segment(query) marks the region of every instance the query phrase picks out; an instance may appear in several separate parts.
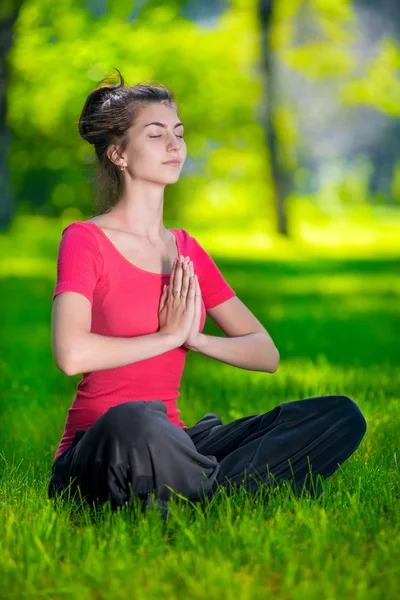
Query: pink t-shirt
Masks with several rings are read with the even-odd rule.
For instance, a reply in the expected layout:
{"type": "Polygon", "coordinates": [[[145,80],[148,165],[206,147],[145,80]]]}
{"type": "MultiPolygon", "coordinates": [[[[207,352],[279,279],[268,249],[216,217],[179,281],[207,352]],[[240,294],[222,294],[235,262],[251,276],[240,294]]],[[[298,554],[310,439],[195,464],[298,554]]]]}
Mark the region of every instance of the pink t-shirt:
{"type": "MultiPolygon", "coordinates": [[[[57,281],[52,300],[61,292],[72,291],[82,294],[90,301],[92,308],[92,333],[113,337],[134,337],[157,332],[159,328],[158,311],[163,285],[169,284],[170,274],[156,274],[135,266],[124,257],[101,229],[93,222],[72,222],[63,230],[58,252],[57,269],[57,281]]],[[[179,417],[180,412],[177,408],[177,399],[180,395],[179,388],[188,350],[181,346],[154,357],[116,368],[84,373],[77,387],[76,395],[68,413],[63,434],[54,460],[70,446],[77,429],[86,429],[111,407],[127,401],[144,400],[162,400],[166,404],[169,421],[185,429],[184,423],[179,417]]],[[[199,332],[203,330],[206,318],[206,311],[236,295],[211,257],[199,243],[183,229],[169,229],[174,234],[179,253],[192,259],[202,293],[202,312],[199,332]]]]}

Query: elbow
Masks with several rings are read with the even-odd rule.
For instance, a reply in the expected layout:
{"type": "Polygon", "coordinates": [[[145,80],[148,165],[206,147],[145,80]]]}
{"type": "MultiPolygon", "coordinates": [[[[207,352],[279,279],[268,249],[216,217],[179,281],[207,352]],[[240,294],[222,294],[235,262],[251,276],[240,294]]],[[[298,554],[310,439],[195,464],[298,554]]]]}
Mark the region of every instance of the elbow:
{"type": "Polygon", "coordinates": [[[272,367],[270,363],[267,373],[268,372],[271,373],[271,374],[276,372],[278,369],[280,361],[280,356],[279,351],[275,348],[274,356],[272,364],[272,367]]]}
{"type": "Polygon", "coordinates": [[[56,363],[57,368],[66,375],[69,376],[73,376],[77,374],[76,367],[75,363],[74,362],[70,356],[65,356],[60,359],[55,361],[56,363]]]}
{"type": "Polygon", "coordinates": [[[71,363],[68,363],[63,371],[67,376],[73,376],[77,374],[78,374],[78,372],[73,366],[71,363]]]}
{"type": "Polygon", "coordinates": [[[66,360],[64,367],[65,367],[64,372],[65,374],[69,376],[73,376],[77,375],[80,371],[77,367],[77,362],[72,356],[68,356],[70,357],[66,360]]]}
{"type": "Polygon", "coordinates": [[[264,337],[266,341],[262,340],[265,345],[263,354],[267,363],[263,371],[269,373],[275,373],[278,369],[280,361],[280,356],[279,352],[270,336],[265,332],[264,337]]]}

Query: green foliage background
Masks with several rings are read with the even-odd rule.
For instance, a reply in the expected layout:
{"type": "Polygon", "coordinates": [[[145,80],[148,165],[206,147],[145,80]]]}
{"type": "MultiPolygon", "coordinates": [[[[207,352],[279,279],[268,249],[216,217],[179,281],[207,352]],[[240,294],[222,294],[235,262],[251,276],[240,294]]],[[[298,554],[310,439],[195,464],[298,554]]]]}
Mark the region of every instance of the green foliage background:
{"type": "Polygon", "coordinates": [[[255,28],[252,12],[226,14],[217,30],[206,30],[176,15],[174,7],[167,4],[153,8],[136,22],[125,22],[112,11],[96,19],[75,0],[67,0],[61,5],[46,0],[39,2],[26,1],[17,22],[15,44],[12,53],[13,76],[9,93],[9,123],[15,134],[11,156],[15,190],[24,208],[55,216],[70,207],[77,207],[86,214],[92,209],[93,193],[90,181],[94,157],[93,148],[78,137],[77,122],[87,94],[117,65],[128,84],[158,80],[172,89],[182,109],[181,117],[187,130],[188,160],[192,165],[173,189],[166,189],[165,214],[167,218],[221,219],[228,214],[234,219],[265,213],[265,184],[257,174],[262,173],[266,157],[262,147],[262,130],[252,122],[259,93],[257,78],[249,67],[254,58],[255,40],[247,33],[255,28]],[[206,148],[210,138],[214,147],[206,148]],[[243,23],[243,15],[247,14],[247,23],[243,23]]]}
{"type": "MultiPolygon", "coordinates": [[[[304,162],[313,151],[303,139],[299,107],[285,92],[284,77],[297,73],[309,86],[325,86],[351,117],[366,106],[395,120],[399,115],[399,41],[384,35],[374,56],[360,64],[354,51],[360,33],[353,3],[343,0],[276,0],[271,42],[277,76],[272,114],[278,139],[279,164],[292,184],[285,206],[290,218],[290,239],[275,234],[275,206],[264,129],[258,22],[255,0],[235,0],[211,28],[182,17],[183,0],[142,2],[79,0],[26,0],[22,6],[9,59],[11,78],[7,93],[9,127],[13,134],[10,156],[13,188],[20,208],[8,232],[0,234],[0,298],[0,377],[5,391],[0,405],[0,527],[4,533],[0,558],[1,598],[93,598],[172,597],[321,599],[398,600],[398,558],[400,546],[398,441],[399,421],[399,236],[400,160],[394,162],[390,195],[371,195],[369,183],[374,165],[361,156],[334,181],[322,180],[317,188],[310,189],[311,174],[304,162]],[[93,148],[78,137],[77,122],[87,94],[116,66],[129,84],[159,80],[176,92],[189,153],[180,182],[166,188],[164,214],[167,226],[184,227],[208,250],[239,297],[268,330],[282,357],[275,374],[241,370],[194,352],[188,354],[178,406],[188,426],[208,412],[217,412],[225,423],[247,415],[265,412],[284,402],[320,395],[343,394],[355,399],[367,420],[368,430],[358,450],[326,482],[321,502],[286,499],[282,492],[254,505],[248,497],[215,505],[205,516],[193,515],[172,503],[170,524],[163,532],[155,512],[142,520],[126,512],[92,523],[65,510],[56,512],[46,495],[51,465],[80,376],[67,377],[55,367],[51,349],[51,299],[55,284],[57,250],[63,227],[92,213],[93,148]]],[[[214,323],[207,319],[205,334],[222,335],[214,323]]]]}
{"type": "MultiPolygon", "coordinates": [[[[244,224],[265,230],[275,225],[275,212],[269,166],[269,155],[262,123],[263,105],[260,64],[260,28],[256,0],[234,0],[212,27],[205,27],[180,15],[184,2],[107,2],[107,10],[99,11],[100,2],[25,0],[15,27],[14,45],[10,54],[11,79],[8,90],[8,124],[14,134],[10,155],[13,188],[21,211],[57,216],[67,211],[66,215],[92,214],[94,149],[78,137],[77,122],[87,94],[115,67],[120,69],[128,84],[160,81],[172,89],[181,108],[188,150],[188,157],[180,181],[165,191],[165,215],[167,219],[179,219],[200,225],[244,224]]],[[[308,82],[324,82],[348,111],[367,105],[396,118],[400,113],[399,49],[397,40],[384,35],[378,54],[360,67],[353,51],[359,35],[358,23],[352,3],[346,0],[287,0],[275,3],[271,45],[276,64],[300,74],[308,82]],[[309,35],[300,39],[298,24],[306,20],[309,35]]],[[[336,201],[345,204],[367,202],[371,166],[362,157],[350,174],[344,174],[339,182],[322,182],[313,195],[300,192],[311,175],[302,165],[302,156],[308,152],[299,136],[300,115],[278,80],[273,115],[279,144],[278,149],[280,164],[290,175],[292,183],[290,201],[296,201],[300,193],[308,201],[330,209],[336,201]]],[[[393,170],[392,198],[400,200],[400,161],[393,170]]]]}

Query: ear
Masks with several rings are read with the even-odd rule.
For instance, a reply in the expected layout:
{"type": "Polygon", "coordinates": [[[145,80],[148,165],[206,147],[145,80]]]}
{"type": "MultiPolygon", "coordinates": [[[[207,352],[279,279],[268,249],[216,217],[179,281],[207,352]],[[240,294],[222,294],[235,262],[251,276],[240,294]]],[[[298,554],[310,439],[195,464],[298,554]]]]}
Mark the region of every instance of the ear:
{"type": "Polygon", "coordinates": [[[120,154],[119,149],[119,148],[116,144],[112,144],[108,147],[107,151],[107,155],[110,161],[111,162],[115,164],[117,166],[124,166],[124,161],[120,154]]]}

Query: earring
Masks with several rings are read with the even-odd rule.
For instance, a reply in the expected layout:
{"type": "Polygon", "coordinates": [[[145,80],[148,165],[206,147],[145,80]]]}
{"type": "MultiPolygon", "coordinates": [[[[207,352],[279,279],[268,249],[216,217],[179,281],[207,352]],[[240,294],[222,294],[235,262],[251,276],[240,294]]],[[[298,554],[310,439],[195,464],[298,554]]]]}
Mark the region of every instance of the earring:
{"type": "Polygon", "coordinates": [[[125,167],[120,167],[120,170],[123,171],[124,171],[125,167]]]}

